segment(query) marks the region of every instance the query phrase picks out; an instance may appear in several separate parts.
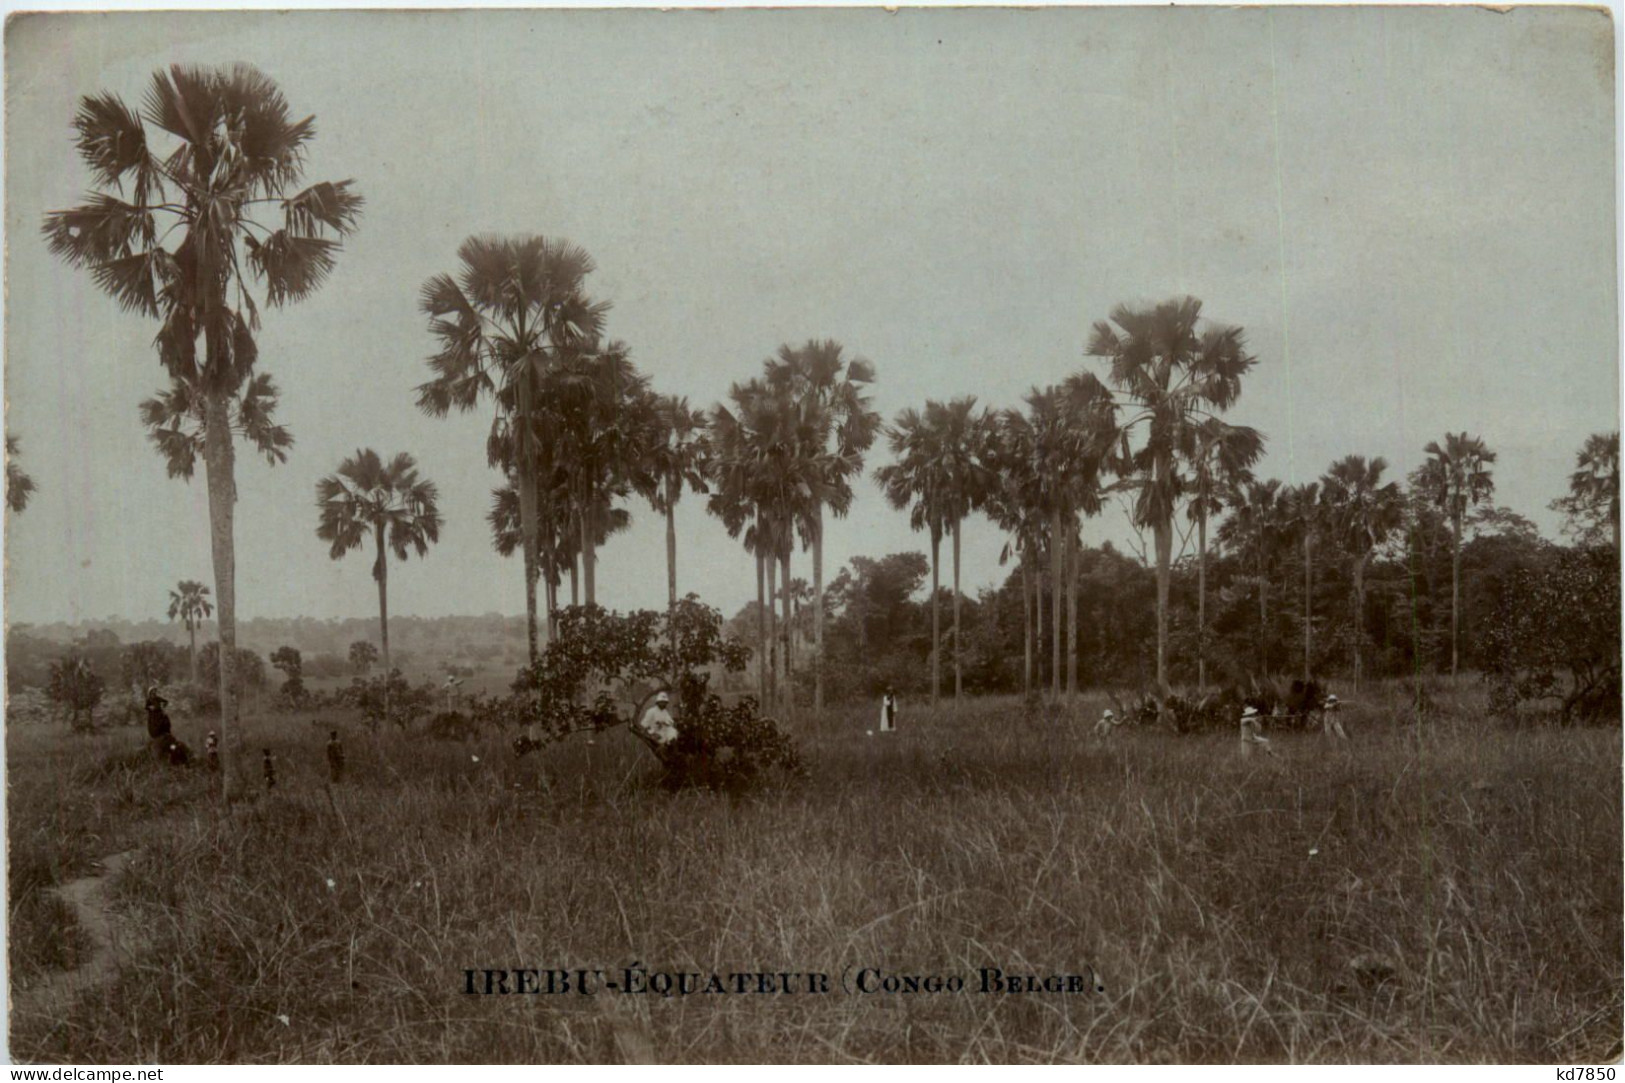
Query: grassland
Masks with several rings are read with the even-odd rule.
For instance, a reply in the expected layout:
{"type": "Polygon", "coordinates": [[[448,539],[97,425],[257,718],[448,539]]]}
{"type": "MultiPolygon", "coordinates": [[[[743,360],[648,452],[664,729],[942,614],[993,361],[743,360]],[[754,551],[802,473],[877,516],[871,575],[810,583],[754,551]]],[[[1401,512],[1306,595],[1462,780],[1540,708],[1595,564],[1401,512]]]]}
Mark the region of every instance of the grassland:
{"type": "MultiPolygon", "coordinates": [[[[1621,732],[1498,728],[1486,720],[1475,684],[1440,691],[1441,719],[1422,730],[1406,725],[1398,692],[1370,691],[1348,712],[1352,743],[1278,734],[1274,759],[1239,758],[1234,738],[1126,731],[1103,743],[1087,736],[1085,722],[1030,717],[1011,701],[975,701],[959,711],[913,708],[893,738],[868,738],[869,707],[798,722],[809,777],[741,799],[651,787],[652,760],[623,732],[573,740],[519,761],[499,733],[465,745],[347,729],[351,779],[328,794],[322,760],[325,731],[306,715],[249,718],[244,771],[252,797],[222,815],[202,771],[163,771],[136,754],[137,730],[77,738],[54,726],[7,732],[11,978],[19,989],[76,959],[76,930],[46,888],[87,872],[98,855],[140,847],[112,891],[121,926],[140,931],[142,954],[61,1018],[13,1017],[12,1057],[48,1062],[611,1061],[1213,1062],[1595,1061],[1616,1048],[1621,1030],[1621,732]],[[481,997],[463,994],[463,970],[487,967],[619,968],[637,961],[657,971],[800,971],[976,975],[977,969],[1098,974],[1105,993],[481,997]],[[260,747],[277,754],[280,786],[267,794],[257,778],[260,747]]],[[[196,745],[200,722],[176,727],[196,745]]]]}

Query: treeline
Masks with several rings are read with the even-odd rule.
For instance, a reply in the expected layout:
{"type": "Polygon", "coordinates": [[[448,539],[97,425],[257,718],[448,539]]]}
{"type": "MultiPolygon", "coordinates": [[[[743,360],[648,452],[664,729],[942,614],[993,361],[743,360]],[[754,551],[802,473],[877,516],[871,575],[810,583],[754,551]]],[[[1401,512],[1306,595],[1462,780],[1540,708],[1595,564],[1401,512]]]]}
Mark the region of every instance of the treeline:
{"type": "MultiPolygon", "coordinates": [[[[1357,643],[1365,680],[1451,671],[1452,535],[1426,500],[1405,500],[1390,535],[1360,570],[1362,600],[1355,601],[1358,560],[1323,538],[1308,548],[1308,577],[1302,539],[1284,530],[1268,537],[1262,576],[1254,546],[1229,529],[1207,560],[1207,683],[1220,687],[1268,675],[1354,683],[1357,643]]],[[[1459,667],[1492,676],[1510,665],[1524,675],[1534,667],[1533,654],[1544,642],[1562,641],[1561,661],[1605,668],[1612,657],[1617,716],[1619,582],[1613,547],[1592,531],[1571,546],[1544,541],[1530,521],[1503,507],[1488,507],[1466,518],[1460,556],[1459,667]],[[1567,593],[1546,589],[1560,581],[1567,593]]],[[[855,559],[834,578],[826,594],[825,694],[836,701],[878,696],[888,686],[904,696],[930,696],[934,642],[942,657],[955,654],[952,627],[933,639],[928,557],[913,552],[855,559]]],[[[1062,635],[1062,670],[1075,665],[1079,686],[1152,691],[1156,683],[1156,572],[1145,560],[1108,544],[1078,548],[1078,633],[1072,654],[1062,635]]],[[[1029,641],[1035,598],[1017,570],[1000,585],[962,599],[959,649],[965,694],[1017,693],[1050,687],[1054,662],[1051,616],[1029,641]]],[[[1169,597],[1169,671],[1175,685],[1197,686],[1201,570],[1194,552],[1173,561],[1169,597]]],[[[810,608],[799,598],[790,624],[791,637],[811,642],[810,608]]],[[[755,605],[745,607],[730,624],[734,634],[749,639],[755,623],[755,605]]],[[[799,697],[808,702],[808,671],[795,673],[799,697]]],[[[941,589],[937,602],[951,607],[950,591],[941,589]]],[[[1570,688],[1579,678],[1562,672],[1570,688]]]]}
{"type": "MultiPolygon", "coordinates": [[[[155,621],[111,621],[75,624],[13,625],[8,631],[5,647],[7,680],[12,689],[46,687],[50,664],[69,654],[81,655],[109,687],[123,687],[140,677],[126,677],[131,664],[139,674],[143,663],[126,663],[126,654],[139,645],[148,657],[168,659],[158,684],[189,677],[188,633],[180,624],[155,621]]],[[[483,616],[395,617],[391,622],[392,639],[399,645],[394,661],[396,667],[441,669],[447,664],[516,670],[525,658],[524,617],[489,614],[483,616]]],[[[279,648],[292,647],[303,656],[303,676],[315,680],[349,678],[357,671],[350,652],[354,642],[377,643],[380,627],[375,619],[355,618],[324,620],[302,618],[256,618],[239,625],[240,657],[254,656],[267,661],[279,648]]],[[[216,642],[212,621],[197,626],[200,657],[216,642]]]]}

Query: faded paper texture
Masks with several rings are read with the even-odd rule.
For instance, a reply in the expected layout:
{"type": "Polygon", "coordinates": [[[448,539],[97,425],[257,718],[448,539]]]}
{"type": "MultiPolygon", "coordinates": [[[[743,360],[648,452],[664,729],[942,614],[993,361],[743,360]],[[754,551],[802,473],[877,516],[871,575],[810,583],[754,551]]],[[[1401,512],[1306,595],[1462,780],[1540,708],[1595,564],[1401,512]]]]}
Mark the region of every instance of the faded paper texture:
{"type": "Polygon", "coordinates": [[[11,1057],[20,1061],[1572,1062],[1619,1056],[1621,963],[1615,27],[1599,8],[1351,8],[146,12],[12,15],[5,36],[5,577],[11,1057]],[[665,657],[678,613],[737,645],[665,657]],[[545,992],[549,972],[586,969],[624,988],[545,992]],[[231,481],[204,432],[230,423],[231,481]]]}

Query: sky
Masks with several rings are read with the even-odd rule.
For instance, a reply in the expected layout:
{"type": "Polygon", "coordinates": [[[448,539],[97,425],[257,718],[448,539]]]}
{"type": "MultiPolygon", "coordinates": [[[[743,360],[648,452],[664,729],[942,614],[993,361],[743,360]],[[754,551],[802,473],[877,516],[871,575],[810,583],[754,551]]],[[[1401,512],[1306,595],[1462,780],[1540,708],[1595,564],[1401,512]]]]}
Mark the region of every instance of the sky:
{"type": "MultiPolygon", "coordinates": [[[[333,561],[316,537],[315,481],[360,447],[412,453],[439,488],[445,528],[428,557],[390,570],[391,614],[523,613],[520,562],[494,554],[484,516],[498,478],[485,464],[489,409],[437,421],[413,405],[433,346],[416,295],[471,233],[539,234],[573,240],[596,260],[588,292],[613,304],[607,326],[659,388],[709,408],[784,343],[831,337],[875,365],[874,405],[884,414],[963,394],[997,409],[1085,367],[1088,330],[1114,307],[1194,294],[1213,320],[1241,326],[1257,363],[1230,418],[1267,434],[1260,475],[1307,482],[1347,453],[1384,457],[1399,478],[1447,431],[1472,431],[1498,452],[1495,499],[1557,534],[1552,511],[1585,434],[1619,427],[1614,48],[1608,15],[1587,9],[1217,9],[148,13],[23,15],[6,22],[4,420],[39,488],[25,513],[6,517],[7,622],[161,617],[177,579],[212,581],[205,484],[170,480],[138,421],[137,403],[163,386],[150,320],[127,313],[45,249],[42,215],[78,203],[91,182],[73,149],[70,122],[79,96],[108,90],[138,104],[153,71],[170,63],[253,63],[279,82],[296,115],[317,117],[306,180],[353,178],[368,203],[331,279],[313,299],[265,314],[259,366],[277,379],[296,447],[280,467],[239,451],[238,617],[357,617],[377,612],[368,553],[333,561]]],[[[730,613],[754,595],[754,566],[692,494],[678,509],[679,585],[730,613]]],[[[615,609],[665,602],[664,523],[636,502],[633,528],[601,550],[599,601],[615,609]]],[[[849,517],[828,526],[826,577],[852,557],[928,547],[865,479],[849,517]]],[[[964,530],[963,585],[969,593],[1002,580],[999,531],[976,518],[964,530]]],[[[1134,543],[1116,507],[1083,527],[1086,542],[1134,543]]]]}

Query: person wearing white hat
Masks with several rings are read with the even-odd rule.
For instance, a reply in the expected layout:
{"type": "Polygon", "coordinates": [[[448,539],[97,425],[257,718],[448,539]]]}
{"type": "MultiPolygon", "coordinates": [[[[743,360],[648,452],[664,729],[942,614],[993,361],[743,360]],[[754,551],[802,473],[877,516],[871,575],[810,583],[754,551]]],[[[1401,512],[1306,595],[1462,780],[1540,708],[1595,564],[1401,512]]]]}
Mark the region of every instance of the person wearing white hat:
{"type": "Polygon", "coordinates": [[[643,715],[638,728],[658,746],[664,747],[677,738],[678,734],[674,721],[669,711],[669,694],[663,690],[656,695],[654,703],[643,715]]]}
{"type": "Polygon", "coordinates": [[[1323,704],[1323,735],[1331,737],[1335,737],[1342,740],[1348,739],[1339,717],[1340,702],[1336,694],[1328,694],[1323,704]]]}
{"type": "Polygon", "coordinates": [[[1257,708],[1249,705],[1244,708],[1240,722],[1241,753],[1245,756],[1250,756],[1256,748],[1260,748],[1267,754],[1274,756],[1269,740],[1263,737],[1261,732],[1262,720],[1257,708]]]}
{"type": "Polygon", "coordinates": [[[1109,736],[1120,723],[1111,708],[1106,708],[1094,727],[1094,735],[1102,737],[1109,736]]]}

